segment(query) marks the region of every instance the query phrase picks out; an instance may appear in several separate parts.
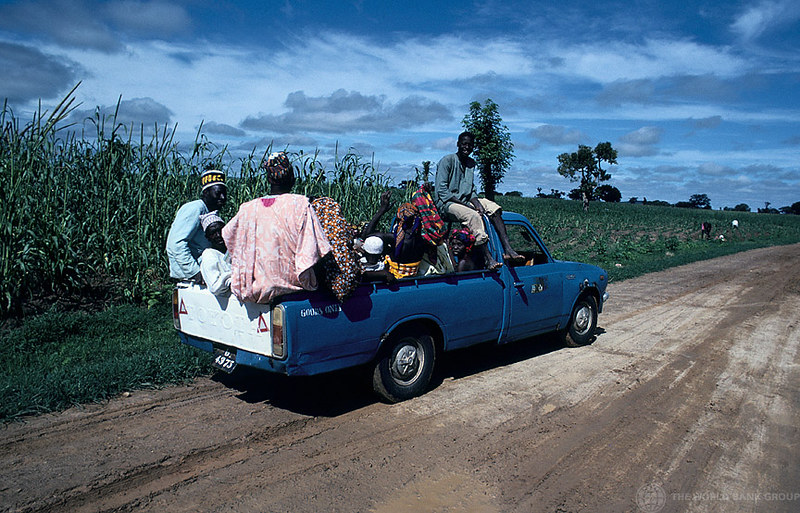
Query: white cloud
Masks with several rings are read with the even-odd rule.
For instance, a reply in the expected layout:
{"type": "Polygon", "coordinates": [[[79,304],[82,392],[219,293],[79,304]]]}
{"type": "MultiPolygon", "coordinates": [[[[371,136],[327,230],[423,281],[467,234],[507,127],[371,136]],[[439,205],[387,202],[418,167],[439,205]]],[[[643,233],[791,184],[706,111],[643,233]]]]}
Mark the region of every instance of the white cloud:
{"type": "Polygon", "coordinates": [[[655,155],[659,152],[655,145],[660,142],[662,131],[661,127],[647,126],[621,136],[618,148],[620,155],[626,157],[638,157],[655,155]]]}
{"type": "Polygon", "coordinates": [[[432,149],[446,151],[453,153],[457,150],[456,144],[457,142],[457,133],[456,136],[450,137],[440,138],[435,140],[431,142],[432,149]]]}
{"type": "Polygon", "coordinates": [[[121,50],[123,46],[111,29],[92,4],[84,0],[44,0],[17,3],[0,7],[0,26],[18,31],[36,34],[37,38],[44,37],[49,38],[58,43],[69,47],[86,48],[107,52],[113,52],[121,50]]]}
{"type": "Polygon", "coordinates": [[[45,38],[67,47],[97,50],[105,52],[120,52],[125,50],[124,36],[139,36],[163,38],[177,34],[186,33],[191,26],[191,19],[185,8],[175,3],[160,0],[144,1],[131,0],[108,2],[99,2],[91,0],[40,0],[36,1],[24,1],[0,7],[0,26],[16,31],[35,34],[37,38],[45,38]]]}
{"type": "MultiPolygon", "coordinates": [[[[115,104],[111,105],[99,106],[99,114],[105,122],[105,129],[110,132],[112,128],[110,123],[115,120],[115,126],[122,125],[126,134],[131,130],[137,135],[143,129],[145,134],[152,134],[157,127],[161,131],[165,126],[171,131],[172,112],[164,105],[150,98],[135,98],[128,100],[121,100],[118,106],[115,104]]],[[[85,129],[94,130],[84,122],[88,119],[95,119],[96,108],[73,111],[67,121],[77,123],[79,127],[83,125],[85,129]]]]}
{"type": "Polygon", "coordinates": [[[767,0],[750,6],[741,14],[737,18],[731,26],[732,31],[746,41],[755,39],[774,28],[786,25],[800,19],[800,7],[796,1],[792,0],[775,1],[767,0]]]}
{"type": "Polygon", "coordinates": [[[393,103],[380,96],[367,96],[355,91],[347,91],[339,89],[327,96],[309,97],[302,91],[290,93],[285,104],[291,111],[280,115],[264,114],[257,116],[249,116],[240,124],[244,129],[285,133],[304,132],[338,133],[356,131],[390,132],[403,128],[410,128],[433,121],[451,119],[452,115],[446,106],[418,96],[410,96],[393,103]]]}
{"type": "Polygon", "coordinates": [[[142,1],[128,0],[110,2],[102,9],[113,22],[118,30],[162,38],[168,35],[185,32],[191,26],[191,20],[185,8],[174,3],[162,1],[142,1]]]}
{"type": "Polygon", "coordinates": [[[721,124],[722,120],[722,116],[717,115],[699,119],[690,118],[688,121],[693,128],[697,130],[712,129],[717,127],[721,124]]]}
{"type": "Polygon", "coordinates": [[[202,126],[204,133],[211,134],[228,135],[226,136],[240,137],[246,135],[245,131],[227,124],[214,122],[215,121],[205,121],[202,126]]]}
{"type": "Polygon", "coordinates": [[[0,42],[0,78],[0,101],[6,97],[13,104],[18,103],[23,104],[29,101],[44,98],[51,98],[60,94],[66,84],[75,84],[82,71],[78,64],[70,60],[49,55],[29,46],[0,42]]]}
{"type": "Polygon", "coordinates": [[[621,142],[632,144],[643,145],[655,144],[659,142],[663,131],[661,128],[652,126],[647,126],[619,137],[621,142]]]}
{"type": "Polygon", "coordinates": [[[698,168],[698,172],[700,175],[716,177],[728,177],[732,175],[732,170],[727,166],[721,165],[714,162],[708,162],[701,164],[698,168]]]}
{"type": "Polygon", "coordinates": [[[546,142],[552,145],[575,144],[581,143],[587,141],[587,135],[581,131],[576,129],[569,129],[563,126],[544,124],[529,131],[530,135],[535,138],[546,142]]]}
{"type": "Polygon", "coordinates": [[[713,47],[686,40],[649,39],[644,44],[636,45],[628,43],[603,41],[592,45],[580,45],[561,48],[550,48],[549,52],[554,55],[560,55],[566,62],[563,72],[573,74],[603,84],[607,84],[619,81],[635,80],[682,75],[701,75],[711,73],[723,77],[735,76],[749,70],[750,66],[747,61],[735,55],[724,47],[713,47]]]}

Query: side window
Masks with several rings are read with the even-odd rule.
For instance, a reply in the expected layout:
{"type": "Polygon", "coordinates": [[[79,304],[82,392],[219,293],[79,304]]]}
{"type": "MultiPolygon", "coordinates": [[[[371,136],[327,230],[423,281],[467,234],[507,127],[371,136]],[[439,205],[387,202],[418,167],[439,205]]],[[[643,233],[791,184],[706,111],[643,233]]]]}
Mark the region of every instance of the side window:
{"type": "Polygon", "coordinates": [[[516,224],[506,224],[506,229],[511,247],[518,253],[526,257],[526,261],[522,264],[517,265],[534,265],[548,262],[546,254],[533,235],[524,225],[516,224]]]}

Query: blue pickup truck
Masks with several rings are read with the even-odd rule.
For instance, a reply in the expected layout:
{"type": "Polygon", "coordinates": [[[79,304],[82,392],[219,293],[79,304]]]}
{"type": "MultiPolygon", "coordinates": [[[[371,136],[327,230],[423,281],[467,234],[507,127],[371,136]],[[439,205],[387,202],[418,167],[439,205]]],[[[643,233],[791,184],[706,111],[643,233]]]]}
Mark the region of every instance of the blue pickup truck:
{"type": "MultiPolygon", "coordinates": [[[[269,304],[241,303],[234,295],[214,296],[203,287],[186,282],[177,284],[173,296],[173,320],[182,342],[214,354],[214,366],[229,373],[239,364],[291,376],[318,374],[355,366],[370,365],[374,391],[386,401],[399,402],[426,392],[436,359],[441,353],[485,342],[501,344],[549,332],[559,332],[568,346],[580,346],[593,341],[598,316],[607,298],[607,273],[596,265],[554,260],[530,222],[522,215],[505,211],[503,218],[513,248],[527,259],[522,265],[504,265],[498,273],[483,270],[401,279],[392,284],[374,282],[361,284],[350,299],[340,304],[330,295],[320,292],[300,292],[281,296],[269,304]]],[[[490,222],[486,222],[492,252],[500,259],[500,241],[490,222]]]]}

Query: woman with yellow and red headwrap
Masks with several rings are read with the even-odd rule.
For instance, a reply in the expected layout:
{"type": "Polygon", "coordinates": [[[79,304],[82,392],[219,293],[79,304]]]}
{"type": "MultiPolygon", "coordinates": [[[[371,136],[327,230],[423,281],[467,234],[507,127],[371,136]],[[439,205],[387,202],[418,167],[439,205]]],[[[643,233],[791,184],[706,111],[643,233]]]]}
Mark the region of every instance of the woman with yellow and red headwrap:
{"type": "Polygon", "coordinates": [[[392,255],[387,255],[386,261],[390,271],[397,279],[416,275],[423,256],[427,248],[421,232],[421,220],[417,207],[411,203],[403,203],[398,207],[395,224],[392,231],[394,236],[394,251],[392,255]]]}
{"type": "Polygon", "coordinates": [[[477,260],[476,256],[473,251],[475,240],[475,236],[465,227],[453,229],[448,238],[448,247],[451,259],[457,272],[468,271],[482,267],[477,260]]]}

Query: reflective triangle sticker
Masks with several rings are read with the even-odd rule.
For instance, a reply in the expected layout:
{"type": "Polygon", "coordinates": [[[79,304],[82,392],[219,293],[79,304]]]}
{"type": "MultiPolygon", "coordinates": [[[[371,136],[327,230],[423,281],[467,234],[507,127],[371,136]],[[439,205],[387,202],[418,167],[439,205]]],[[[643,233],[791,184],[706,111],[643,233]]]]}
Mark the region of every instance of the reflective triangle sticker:
{"type": "Polygon", "coordinates": [[[263,314],[261,314],[260,313],[258,322],[257,333],[261,333],[268,332],[269,330],[267,323],[263,317],[263,314]]]}
{"type": "Polygon", "coordinates": [[[181,300],[178,313],[181,314],[188,314],[188,312],[185,306],[183,299],[181,299],[181,300]]]}

